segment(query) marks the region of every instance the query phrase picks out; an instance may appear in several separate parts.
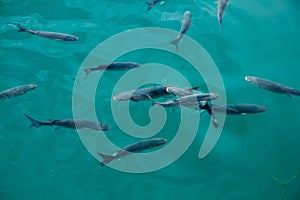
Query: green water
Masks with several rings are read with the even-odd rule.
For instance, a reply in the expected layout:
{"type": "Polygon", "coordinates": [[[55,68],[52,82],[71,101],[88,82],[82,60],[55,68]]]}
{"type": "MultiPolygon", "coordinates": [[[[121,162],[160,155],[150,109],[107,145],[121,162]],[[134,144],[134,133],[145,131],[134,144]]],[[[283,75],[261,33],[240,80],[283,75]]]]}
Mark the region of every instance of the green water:
{"type": "MultiPolygon", "coordinates": [[[[300,200],[300,173],[300,152],[298,148],[300,144],[300,101],[299,97],[290,98],[263,90],[244,81],[244,75],[251,75],[267,78],[300,89],[299,77],[300,47],[300,16],[299,12],[300,4],[297,0],[252,0],[242,1],[232,0],[227,8],[223,21],[224,34],[220,31],[216,16],[216,5],[213,1],[169,0],[155,6],[151,11],[146,12],[147,5],[142,1],[133,0],[123,1],[119,0],[81,1],[77,0],[53,1],[35,1],[1,0],[0,5],[0,91],[16,86],[33,83],[38,85],[38,89],[0,103],[0,199],[129,199],[229,199],[281,199],[300,200]],[[214,60],[222,76],[226,89],[228,103],[254,103],[266,106],[268,110],[262,114],[243,116],[227,116],[223,131],[219,141],[211,153],[203,159],[198,159],[198,152],[202,142],[209,119],[205,113],[194,142],[181,158],[167,167],[154,172],[143,174],[132,174],[120,172],[106,167],[100,167],[100,163],[85,149],[75,130],[63,129],[53,132],[48,126],[33,130],[28,128],[29,122],[22,113],[27,113],[41,120],[72,118],[72,92],[75,77],[82,62],[92,49],[102,41],[119,32],[141,27],[161,27],[179,31],[181,17],[186,10],[193,12],[193,22],[187,34],[201,44],[214,60]],[[38,37],[25,33],[18,33],[15,27],[6,24],[10,22],[18,22],[29,28],[74,34],[80,38],[77,42],[61,42],[38,37]],[[275,181],[274,177],[287,182],[286,186],[275,181]]],[[[131,143],[135,140],[118,129],[111,116],[110,107],[106,105],[111,100],[104,98],[111,93],[114,83],[123,73],[115,73],[113,77],[106,78],[107,89],[97,93],[97,112],[103,120],[112,126],[108,137],[119,145],[124,146],[131,143]]],[[[179,70],[184,61],[168,59],[168,55],[155,51],[144,50],[121,58],[144,64],[152,62],[165,63],[179,70]]],[[[149,123],[148,112],[149,103],[144,102],[137,105],[131,105],[133,118],[140,126],[149,123]]],[[[160,137],[172,138],[177,126],[168,123],[160,137]]],[[[194,84],[201,84],[201,80],[191,71],[182,69],[182,73],[194,84]]],[[[169,121],[177,120],[178,111],[170,114],[169,121]]],[[[161,36],[157,35],[158,42],[161,36]]]]}

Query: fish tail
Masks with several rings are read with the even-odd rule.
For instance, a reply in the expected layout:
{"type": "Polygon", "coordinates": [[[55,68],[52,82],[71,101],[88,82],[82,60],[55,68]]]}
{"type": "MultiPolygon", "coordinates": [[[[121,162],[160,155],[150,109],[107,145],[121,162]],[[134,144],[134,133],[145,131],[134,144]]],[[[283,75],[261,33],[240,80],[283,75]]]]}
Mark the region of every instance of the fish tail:
{"type": "Polygon", "coordinates": [[[159,105],[157,101],[155,101],[152,97],[151,98],[149,94],[146,94],[146,96],[147,96],[150,101],[151,99],[152,105],[152,106],[156,106],[159,105]]]}
{"type": "Polygon", "coordinates": [[[86,74],[85,79],[86,79],[88,75],[92,72],[92,69],[91,68],[88,68],[84,69],[84,70],[86,74]]]}
{"type": "Polygon", "coordinates": [[[101,156],[102,160],[103,158],[101,165],[102,166],[103,166],[111,162],[114,158],[114,156],[106,155],[98,152],[98,155],[101,156]]]}
{"type": "Polygon", "coordinates": [[[17,23],[14,24],[19,28],[18,32],[27,32],[28,30],[28,29],[21,25],[17,23]]]}
{"type": "Polygon", "coordinates": [[[217,128],[221,127],[222,129],[222,127],[216,119],[217,118],[213,117],[212,120],[214,127],[217,128]]]}
{"type": "Polygon", "coordinates": [[[30,120],[31,124],[29,127],[32,128],[37,128],[43,125],[38,121],[34,119],[28,115],[24,113],[25,116],[30,120]]]}
{"type": "Polygon", "coordinates": [[[180,40],[180,38],[178,38],[174,40],[169,43],[172,44],[176,46],[176,51],[178,51],[178,44],[180,40]]]}

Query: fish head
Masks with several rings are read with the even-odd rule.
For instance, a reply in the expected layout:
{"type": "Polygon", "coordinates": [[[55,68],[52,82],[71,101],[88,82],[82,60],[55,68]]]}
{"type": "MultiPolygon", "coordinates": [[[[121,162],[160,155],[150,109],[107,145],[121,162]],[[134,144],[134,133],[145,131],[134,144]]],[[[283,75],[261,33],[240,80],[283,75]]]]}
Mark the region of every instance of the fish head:
{"type": "Polygon", "coordinates": [[[184,18],[187,17],[191,17],[192,15],[190,11],[186,11],[184,14],[184,18]]]}
{"type": "Polygon", "coordinates": [[[157,138],[155,139],[156,141],[154,145],[155,146],[160,146],[166,143],[167,141],[167,139],[163,138],[157,138]]]}
{"type": "Polygon", "coordinates": [[[37,85],[35,84],[31,84],[29,85],[28,86],[29,90],[33,90],[37,88],[37,85]]]}
{"type": "Polygon", "coordinates": [[[245,76],[245,80],[254,84],[257,82],[256,79],[256,77],[252,76],[245,76]]]}
{"type": "Polygon", "coordinates": [[[118,101],[127,101],[131,99],[133,92],[134,91],[127,91],[129,92],[125,92],[115,95],[114,97],[113,95],[113,100],[118,101]]]}
{"type": "Polygon", "coordinates": [[[77,41],[78,39],[78,37],[74,36],[66,36],[64,39],[64,41],[77,41]]]}
{"type": "Polygon", "coordinates": [[[219,94],[215,93],[210,93],[210,96],[211,100],[214,100],[218,98],[219,96],[219,94]]]}

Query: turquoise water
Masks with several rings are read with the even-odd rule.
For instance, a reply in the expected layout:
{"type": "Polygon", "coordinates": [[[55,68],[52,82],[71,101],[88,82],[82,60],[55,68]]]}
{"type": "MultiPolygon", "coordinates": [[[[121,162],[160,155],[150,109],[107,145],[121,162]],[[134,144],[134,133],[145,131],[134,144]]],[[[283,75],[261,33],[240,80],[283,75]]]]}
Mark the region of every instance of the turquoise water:
{"type": "MultiPolygon", "coordinates": [[[[147,5],[142,1],[131,0],[93,1],[79,1],[73,0],[57,1],[35,1],[1,0],[0,5],[0,52],[1,60],[0,91],[19,85],[34,83],[38,85],[37,89],[26,94],[1,102],[0,129],[0,199],[168,199],[287,199],[296,200],[300,198],[300,159],[300,153],[298,149],[300,142],[300,110],[298,97],[291,98],[266,91],[256,87],[244,81],[244,75],[253,75],[270,79],[300,89],[299,77],[300,47],[299,1],[269,0],[231,1],[223,18],[224,35],[220,30],[216,17],[216,4],[212,1],[190,1],[168,0],[162,4],[158,4],[151,11],[146,12],[147,5]],[[214,60],[222,76],[226,88],[227,102],[232,103],[254,103],[266,106],[268,110],[262,114],[243,116],[227,116],[223,131],[219,141],[211,153],[203,159],[198,159],[198,152],[204,137],[209,118],[204,114],[197,136],[188,150],[177,161],[165,168],[154,172],[143,174],[132,174],[120,172],[106,167],[100,167],[99,163],[84,147],[75,130],[63,129],[53,132],[48,126],[33,130],[28,128],[29,122],[22,114],[27,113],[40,120],[72,118],[72,93],[75,77],[82,62],[92,49],[102,41],[119,32],[141,27],[161,27],[178,31],[183,13],[189,9],[193,14],[193,22],[187,34],[201,44],[214,60]],[[15,27],[6,24],[10,22],[17,22],[29,28],[73,34],[80,38],[77,42],[61,42],[38,37],[25,33],[18,33],[15,27]],[[275,178],[284,181],[280,184],[275,178]]],[[[111,117],[111,111],[107,104],[111,100],[104,98],[111,93],[114,83],[123,74],[118,72],[112,77],[106,78],[107,89],[96,94],[98,115],[113,128],[107,136],[119,145],[124,146],[136,140],[120,131],[111,117]]],[[[147,50],[127,55],[129,60],[142,63],[161,62],[180,70],[183,61],[172,59],[160,52],[147,50]]],[[[137,105],[131,104],[133,118],[140,126],[149,123],[147,112],[150,103],[144,102],[137,105]]],[[[175,111],[168,119],[170,121],[159,136],[171,139],[177,127],[171,122],[178,119],[175,111]]],[[[193,70],[182,70],[182,73],[194,84],[201,84],[201,79],[194,76],[193,70]]],[[[126,55],[119,59],[126,60],[126,55]]],[[[158,42],[161,36],[157,35],[158,42]]]]}

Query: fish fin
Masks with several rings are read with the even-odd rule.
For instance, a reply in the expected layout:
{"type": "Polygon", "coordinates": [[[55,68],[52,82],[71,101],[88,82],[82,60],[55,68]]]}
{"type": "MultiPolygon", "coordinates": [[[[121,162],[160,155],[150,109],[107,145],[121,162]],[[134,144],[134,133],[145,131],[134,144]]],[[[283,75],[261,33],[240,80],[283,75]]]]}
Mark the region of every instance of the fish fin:
{"type": "Polygon", "coordinates": [[[85,80],[88,76],[92,71],[92,69],[91,68],[88,68],[84,69],[84,70],[86,74],[85,78],[85,80]]]}
{"type": "Polygon", "coordinates": [[[293,96],[289,94],[286,95],[291,98],[293,97],[293,96]]]}
{"type": "Polygon", "coordinates": [[[19,28],[18,32],[26,32],[27,30],[25,27],[17,23],[14,24],[19,28]]]}
{"type": "Polygon", "coordinates": [[[221,127],[222,129],[222,127],[217,120],[213,117],[212,120],[214,127],[217,128],[221,127]]]}
{"type": "Polygon", "coordinates": [[[40,127],[41,126],[43,125],[38,121],[34,119],[28,115],[24,113],[25,116],[30,120],[31,124],[29,127],[33,129],[36,128],[40,127]]]}
{"type": "Polygon", "coordinates": [[[151,5],[151,3],[149,2],[144,2],[148,5],[151,5]]]}
{"type": "Polygon", "coordinates": [[[178,44],[180,40],[180,38],[178,38],[174,40],[169,43],[172,44],[176,46],[176,51],[178,51],[178,44]]]}
{"type": "Polygon", "coordinates": [[[223,35],[224,35],[224,30],[221,22],[220,21],[219,25],[223,35]]]}
{"type": "Polygon", "coordinates": [[[197,90],[200,86],[197,86],[192,88],[193,90],[197,90]]]}
{"type": "Polygon", "coordinates": [[[157,101],[155,101],[152,97],[151,98],[149,94],[146,94],[146,96],[147,96],[150,101],[151,99],[152,105],[152,106],[157,107],[159,105],[157,101]]]}
{"type": "Polygon", "coordinates": [[[62,128],[59,126],[54,126],[53,130],[51,131],[53,132],[57,131],[62,128]]]}
{"type": "Polygon", "coordinates": [[[108,155],[103,154],[98,152],[98,155],[103,159],[101,165],[102,166],[103,166],[111,162],[114,158],[114,156],[108,155]]]}

